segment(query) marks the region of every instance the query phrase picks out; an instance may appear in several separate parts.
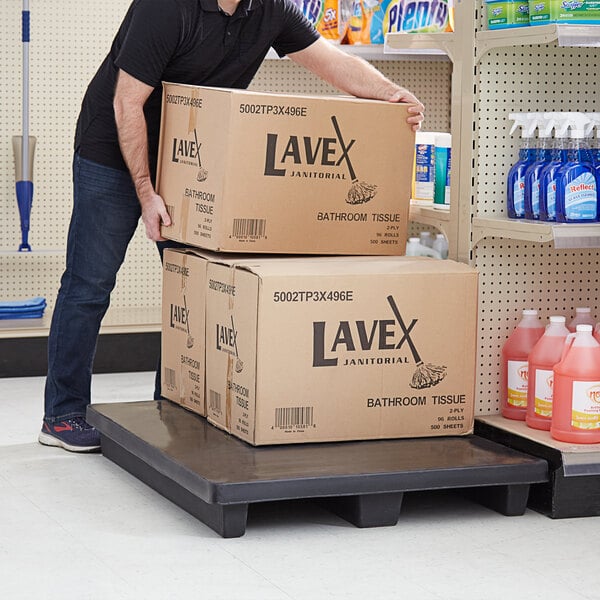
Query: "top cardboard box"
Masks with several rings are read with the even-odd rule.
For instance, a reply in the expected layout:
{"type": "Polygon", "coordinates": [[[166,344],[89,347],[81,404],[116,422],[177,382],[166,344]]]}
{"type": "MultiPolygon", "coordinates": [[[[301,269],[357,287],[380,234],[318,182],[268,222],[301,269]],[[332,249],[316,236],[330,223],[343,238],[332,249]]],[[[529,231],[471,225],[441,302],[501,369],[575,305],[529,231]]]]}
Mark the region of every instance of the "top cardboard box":
{"type": "Polygon", "coordinates": [[[405,249],[414,149],[414,134],[406,122],[408,105],[346,97],[318,97],[259,93],[250,91],[192,86],[164,82],[157,182],[157,191],[163,198],[174,223],[161,229],[164,237],[213,251],[263,253],[400,255],[405,249]]]}

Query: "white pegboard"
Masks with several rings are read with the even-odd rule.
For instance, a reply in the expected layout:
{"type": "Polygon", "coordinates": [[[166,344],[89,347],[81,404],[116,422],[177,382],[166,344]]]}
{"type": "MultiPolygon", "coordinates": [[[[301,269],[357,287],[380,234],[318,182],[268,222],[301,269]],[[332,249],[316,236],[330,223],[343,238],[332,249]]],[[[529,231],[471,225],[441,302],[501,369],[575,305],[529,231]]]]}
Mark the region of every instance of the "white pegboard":
{"type": "MultiPolygon", "coordinates": [[[[478,98],[477,141],[474,159],[476,179],[473,213],[478,216],[506,216],[506,177],[511,166],[518,158],[519,135],[509,136],[510,124],[506,118],[510,112],[549,111],[599,111],[600,82],[596,76],[600,50],[595,48],[563,48],[553,46],[521,46],[498,49],[485,54],[478,66],[478,98]]],[[[600,318],[598,302],[600,262],[597,250],[556,250],[552,243],[536,244],[506,239],[487,239],[478,244],[473,253],[473,261],[480,273],[479,334],[479,360],[477,372],[477,412],[481,414],[497,413],[499,409],[500,349],[517,323],[523,308],[537,308],[544,323],[552,314],[563,314],[570,320],[577,306],[590,306],[595,318],[600,318]]]]}
{"type": "MultiPolygon", "coordinates": [[[[131,0],[108,0],[98,3],[84,3],[73,0],[32,0],[30,4],[31,20],[30,64],[30,133],[37,138],[34,166],[34,197],[31,217],[30,242],[34,251],[31,255],[0,256],[3,283],[0,293],[0,299],[20,299],[36,295],[45,296],[52,309],[64,265],[64,256],[60,254],[43,254],[35,251],[48,248],[64,249],[72,203],[71,192],[71,167],[73,140],[77,116],[85,88],[108,49],[118,26],[131,0]]],[[[0,234],[0,249],[16,249],[20,241],[20,225],[14,189],[15,176],[11,137],[21,133],[21,76],[22,70],[21,17],[22,4],[21,0],[3,0],[0,4],[0,58],[1,64],[0,95],[2,102],[0,118],[0,212],[2,223],[0,234]]],[[[157,306],[160,302],[160,264],[155,246],[145,238],[144,233],[140,227],[129,249],[112,298],[112,305],[115,309],[130,306],[157,306]]]]}
{"type": "MultiPolygon", "coordinates": [[[[30,242],[34,251],[32,255],[0,256],[0,266],[3,276],[0,300],[19,299],[35,295],[45,296],[52,309],[65,259],[61,254],[47,255],[34,252],[43,248],[64,249],[71,208],[71,168],[73,137],[78,111],[86,86],[108,49],[118,26],[131,0],[106,0],[94,3],[71,0],[32,0],[30,4],[31,19],[30,68],[30,133],[37,138],[34,168],[34,199],[31,217],[30,242]]],[[[21,133],[21,0],[1,0],[0,5],[0,96],[3,100],[0,115],[0,249],[16,249],[20,241],[20,227],[14,189],[14,165],[10,138],[21,133]]],[[[447,131],[449,127],[449,98],[450,66],[448,62],[432,61],[377,61],[376,66],[389,76],[414,92],[427,105],[426,128],[447,131]]],[[[130,246],[125,263],[120,271],[112,298],[112,308],[157,306],[160,302],[160,266],[154,245],[147,241],[141,226],[130,246]]],[[[288,60],[267,60],[253,83],[254,89],[300,93],[335,93],[334,89],[288,60]]]]}
{"type": "MultiPolygon", "coordinates": [[[[410,90],[423,102],[426,108],[423,130],[430,131],[450,131],[450,97],[451,63],[447,61],[431,60],[408,61],[404,60],[375,60],[369,62],[394,82],[410,90]]],[[[266,60],[249,87],[257,91],[264,91],[305,94],[333,94],[338,93],[334,88],[288,59],[266,60]]]]}
{"type": "Polygon", "coordinates": [[[557,250],[550,244],[529,244],[506,240],[487,240],[477,248],[475,265],[480,272],[479,295],[479,359],[476,391],[479,414],[492,414],[499,411],[500,355],[502,346],[519,321],[523,309],[537,309],[542,322],[547,323],[550,315],[563,315],[569,320],[574,316],[576,307],[590,307],[595,318],[600,318],[598,302],[600,284],[599,280],[600,266],[598,251],[594,249],[585,251],[557,250]]]}

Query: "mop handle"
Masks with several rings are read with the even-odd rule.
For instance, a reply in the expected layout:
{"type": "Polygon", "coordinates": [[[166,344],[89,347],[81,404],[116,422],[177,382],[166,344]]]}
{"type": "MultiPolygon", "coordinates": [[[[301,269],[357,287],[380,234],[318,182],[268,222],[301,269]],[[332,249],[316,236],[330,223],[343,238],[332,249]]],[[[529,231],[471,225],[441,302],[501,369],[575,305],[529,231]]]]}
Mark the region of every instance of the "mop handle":
{"type": "Polygon", "coordinates": [[[410,348],[413,355],[413,358],[417,364],[422,362],[422,361],[412,340],[410,336],[407,328],[402,318],[398,308],[396,304],[392,295],[388,295],[387,299],[397,319],[399,324],[405,335],[405,338],[410,348]]]}
{"type": "MultiPolygon", "coordinates": [[[[345,143],[342,136],[340,128],[335,115],[330,116],[337,136],[340,143],[343,147],[344,151],[346,148],[345,143]]],[[[352,181],[356,181],[357,178],[347,152],[343,152],[345,157],[349,172],[352,181]]]]}
{"type": "Polygon", "coordinates": [[[29,170],[29,53],[30,31],[30,21],[29,0],[23,0],[22,21],[23,62],[22,101],[22,138],[21,142],[22,170],[22,181],[30,181],[29,170]]]}

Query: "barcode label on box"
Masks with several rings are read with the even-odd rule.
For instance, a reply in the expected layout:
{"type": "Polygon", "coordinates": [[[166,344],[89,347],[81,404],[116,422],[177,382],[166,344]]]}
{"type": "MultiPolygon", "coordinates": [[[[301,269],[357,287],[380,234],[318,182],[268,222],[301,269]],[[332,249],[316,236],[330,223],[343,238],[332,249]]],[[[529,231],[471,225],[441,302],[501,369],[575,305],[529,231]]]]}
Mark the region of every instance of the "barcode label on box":
{"type": "Polygon", "coordinates": [[[173,389],[177,387],[176,375],[176,371],[167,367],[164,368],[163,382],[166,387],[170,389],[173,389]]]}
{"type": "Polygon", "coordinates": [[[275,427],[278,428],[287,429],[293,427],[305,428],[314,426],[314,422],[313,417],[314,407],[288,407],[284,408],[275,408],[275,427]]]}
{"type": "Polygon", "coordinates": [[[232,236],[236,238],[262,238],[266,237],[266,219],[233,219],[233,227],[232,236]]]}
{"type": "Polygon", "coordinates": [[[209,390],[209,409],[214,412],[218,413],[222,413],[221,402],[221,394],[213,390],[209,390]]]}

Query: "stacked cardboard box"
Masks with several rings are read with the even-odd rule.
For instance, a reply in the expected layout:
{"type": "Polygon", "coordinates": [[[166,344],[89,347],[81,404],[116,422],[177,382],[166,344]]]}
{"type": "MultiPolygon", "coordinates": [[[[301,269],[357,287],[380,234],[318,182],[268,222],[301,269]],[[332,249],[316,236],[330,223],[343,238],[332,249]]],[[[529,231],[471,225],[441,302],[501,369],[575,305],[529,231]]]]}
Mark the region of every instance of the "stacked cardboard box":
{"type": "Polygon", "coordinates": [[[369,101],[278,96],[165,85],[158,191],[170,207],[174,223],[163,235],[198,247],[164,252],[162,395],[208,418],[211,423],[255,445],[464,434],[472,432],[476,343],[477,273],[472,269],[456,262],[397,256],[367,256],[371,254],[400,254],[406,242],[413,136],[403,107],[369,101]],[[322,166],[341,176],[297,178],[287,175],[295,160],[315,159],[320,149],[322,166]],[[386,115],[394,124],[393,137],[385,133],[383,153],[378,139],[356,129],[356,122],[368,122],[368,131],[386,115]],[[371,185],[339,172],[356,168],[373,176],[371,185]],[[334,133],[329,137],[317,133],[323,125],[318,116],[326,115],[334,133]],[[348,204],[349,191],[362,194],[360,203],[348,204]],[[319,214],[346,215],[345,219],[318,220],[319,214]],[[347,216],[366,213],[363,221],[347,216]],[[239,250],[256,254],[223,254],[239,250]],[[387,222],[372,215],[387,215],[387,222]]]}
{"type": "Polygon", "coordinates": [[[197,87],[165,83],[157,179],[159,192],[166,202],[173,224],[163,229],[164,237],[214,251],[307,254],[394,255],[403,254],[406,238],[414,145],[414,134],[406,123],[407,109],[405,105],[343,97],[311,97],[254,93],[248,91],[197,87]]]}

